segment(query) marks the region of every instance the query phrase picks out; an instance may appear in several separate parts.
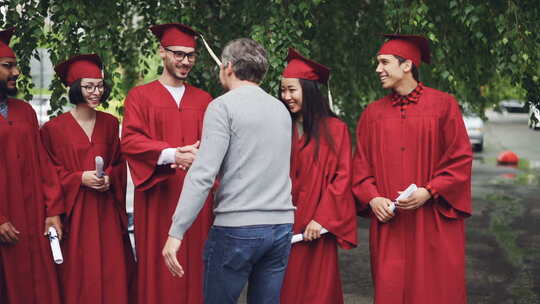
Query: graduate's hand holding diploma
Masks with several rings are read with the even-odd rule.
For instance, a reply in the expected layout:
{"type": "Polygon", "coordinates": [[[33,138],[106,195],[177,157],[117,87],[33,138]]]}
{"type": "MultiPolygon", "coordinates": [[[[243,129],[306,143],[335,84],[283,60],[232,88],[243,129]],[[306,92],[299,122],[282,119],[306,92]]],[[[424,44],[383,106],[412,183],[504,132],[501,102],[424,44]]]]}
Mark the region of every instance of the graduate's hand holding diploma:
{"type": "Polygon", "coordinates": [[[109,190],[110,185],[110,181],[109,176],[105,175],[101,178],[97,176],[97,172],[95,170],[91,171],[84,171],[82,175],[82,184],[87,187],[91,188],[97,191],[102,192],[109,190]]]}
{"type": "Polygon", "coordinates": [[[386,198],[381,197],[377,197],[371,200],[369,204],[380,222],[388,222],[394,215],[394,211],[396,207],[405,210],[413,210],[423,205],[431,196],[428,190],[422,187],[418,188],[415,184],[411,184],[403,191],[399,191],[399,196],[393,202],[386,198]]]}
{"type": "Polygon", "coordinates": [[[323,228],[320,224],[313,220],[312,219],[308,225],[307,225],[305,230],[303,234],[303,240],[306,241],[310,241],[315,240],[321,237],[321,231],[323,228]]]}
{"type": "Polygon", "coordinates": [[[45,223],[44,236],[48,236],[49,230],[50,227],[54,227],[56,230],[58,237],[59,240],[62,240],[63,235],[62,226],[60,218],[61,217],[57,215],[55,216],[47,217],[45,221],[45,223]]]}
{"type": "Polygon", "coordinates": [[[392,201],[390,199],[382,197],[374,197],[369,203],[373,212],[379,221],[383,222],[387,222],[394,217],[393,205],[394,205],[392,201]]]}
{"type": "Polygon", "coordinates": [[[181,277],[184,275],[184,271],[177,258],[177,253],[180,248],[181,244],[181,240],[173,237],[169,236],[163,248],[162,253],[165,263],[167,267],[173,276],[174,277],[179,276],[177,277],[181,277]]]}
{"type": "Polygon", "coordinates": [[[425,202],[431,198],[431,195],[428,190],[422,187],[419,187],[418,189],[411,194],[408,198],[397,200],[396,207],[401,209],[408,210],[413,210],[418,208],[422,206],[425,202]]]}

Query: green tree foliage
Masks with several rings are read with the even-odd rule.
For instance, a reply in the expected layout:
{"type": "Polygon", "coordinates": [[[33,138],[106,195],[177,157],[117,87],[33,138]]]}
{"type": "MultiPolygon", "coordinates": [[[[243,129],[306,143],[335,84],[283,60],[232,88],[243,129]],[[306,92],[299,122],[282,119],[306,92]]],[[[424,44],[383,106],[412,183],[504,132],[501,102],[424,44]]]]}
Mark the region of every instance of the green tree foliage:
{"type": "MultiPolygon", "coordinates": [[[[262,43],[269,50],[271,67],[263,86],[274,94],[278,94],[279,76],[284,66],[288,47],[294,47],[306,55],[333,68],[331,87],[336,106],[345,120],[353,127],[359,114],[368,103],[384,95],[375,72],[375,54],[383,41],[381,33],[423,34],[431,40],[433,64],[421,66],[421,78],[427,85],[451,92],[460,100],[480,112],[489,104],[498,101],[490,99],[501,83],[525,89],[529,100],[540,100],[539,57],[540,34],[538,28],[540,9],[537,0],[497,0],[493,1],[459,0],[444,1],[396,0],[375,1],[367,0],[269,0],[265,1],[235,0],[192,1],[122,0],[114,1],[0,0],[3,15],[2,28],[17,26],[14,45],[23,73],[29,75],[29,57],[38,55],[34,50],[39,46],[48,48],[52,61],[56,63],[78,53],[98,53],[104,60],[107,77],[114,87],[113,97],[121,100],[130,88],[142,81],[146,75],[154,73],[158,43],[148,30],[153,23],[180,22],[188,24],[202,32],[218,54],[227,42],[235,38],[248,36],[262,43]]],[[[190,82],[217,95],[222,93],[217,77],[218,69],[202,48],[200,59],[191,76],[190,82]]],[[[59,111],[67,101],[64,97],[65,89],[58,80],[51,83],[53,112],[59,111]]],[[[28,99],[32,85],[31,79],[22,77],[19,84],[28,99]]]]}

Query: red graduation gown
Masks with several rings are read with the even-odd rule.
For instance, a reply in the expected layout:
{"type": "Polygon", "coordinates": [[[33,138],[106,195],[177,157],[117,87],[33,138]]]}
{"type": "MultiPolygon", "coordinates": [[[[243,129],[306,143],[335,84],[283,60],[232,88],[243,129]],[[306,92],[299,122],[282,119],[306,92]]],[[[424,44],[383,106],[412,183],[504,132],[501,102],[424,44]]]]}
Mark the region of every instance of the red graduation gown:
{"type": "Polygon", "coordinates": [[[5,120],[0,114],[0,224],[11,222],[20,233],[18,242],[13,245],[0,244],[0,303],[19,304],[55,304],[60,302],[56,272],[48,239],[43,236],[45,217],[58,215],[64,212],[64,208],[61,190],[58,179],[39,138],[39,129],[35,112],[30,105],[23,101],[15,99],[8,99],[9,116],[5,120]]]}
{"type": "Polygon", "coordinates": [[[318,159],[315,158],[316,143],[314,139],[303,149],[304,137],[298,138],[297,132],[293,132],[293,145],[291,171],[293,201],[296,207],[293,230],[295,234],[302,233],[311,220],[315,220],[330,232],[316,241],[295,243],[292,247],[281,293],[281,303],[308,304],[332,304],[343,303],[343,298],[338,261],[337,244],[346,249],[355,248],[357,240],[357,226],[355,206],[351,190],[352,168],[352,152],[349,132],[346,124],[335,118],[327,118],[325,122],[333,143],[329,144],[324,135],[320,136],[318,159]]]}
{"type": "Polygon", "coordinates": [[[452,96],[434,89],[425,87],[418,103],[409,105],[402,116],[399,106],[393,106],[389,95],[369,105],[360,118],[357,129],[357,143],[353,164],[353,191],[362,213],[371,217],[370,241],[372,272],[375,290],[375,303],[382,304],[434,304],[449,304],[466,303],[465,270],[465,245],[464,218],[471,215],[471,192],[470,185],[472,158],[471,148],[458,104],[452,96]],[[438,198],[428,200],[422,207],[412,211],[397,210],[395,217],[388,223],[379,222],[369,208],[368,202],[374,197],[381,196],[394,200],[398,195],[398,191],[405,189],[411,182],[421,186],[429,185],[439,194],[438,198]]]}
{"type": "Polygon", "coordinates": [[[53,119],[44,125],[41,130],[42,141],[56,167],[56,171],[62,182],[62,188],[66,202],[66,217],[64,223],[66,230],[66,238],[61,242],[65,261],[60,267],[61,287],[64,304],[128,303],[128,282],[135,265],[127,233],[127,217],[125,208],[126,168],[125,162],[120,155],[119,130],[118,120],[112,115],[97,111],[95,126],[90,140],[70,112],[65,113],[53,119]],[[104,170],[110,178],[110,191],[99,192],[82,185],[82,172],[95,170],[95,156],[101,156],[104,161],[104,170]]]}
{"type": "Polygon", "coordinates": [[[166,148],[173,148],[193,144],[200,139],[204,113],[212,98],[207,92],[186,84],[186,88],[179,108],[165,87],[158,80],[147,84],[133,88],[129,93],[125,102],[125,112],[122,135],[122,151],[127,159],[136,189],[134,206],[135,220],[135,240],[138,265],[138,278],[137,299],[139,304],[156,303],[179,303],[194,304],[203,302],[203,270],[202,253],[212,219],[211,202],[208,201],[196,220],[184,236],[178,258],[186,273],[183,278],[173,277],[166,267],[161,252],[167,238],[175,209],[179,198],[186,172],[182,170],[171,169],[169,165],[157,166],[157,161],[162,150],[166,148]]]}

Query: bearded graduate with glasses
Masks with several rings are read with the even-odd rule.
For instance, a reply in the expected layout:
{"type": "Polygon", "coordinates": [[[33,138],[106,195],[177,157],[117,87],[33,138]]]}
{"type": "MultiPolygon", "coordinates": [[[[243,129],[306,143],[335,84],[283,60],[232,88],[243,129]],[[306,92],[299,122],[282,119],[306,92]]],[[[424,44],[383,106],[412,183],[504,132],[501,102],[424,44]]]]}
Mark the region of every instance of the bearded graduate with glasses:
{"type": "Polygon", "coordinates": [[[177,204],[187,171],[197,154],[202,131],[204,113],[212,98],[208,93],[187,83],[188,76],[196,62],[196,38],[199,34],[187,26],[177,23],[155,25],[150,29],[160,42],[159,54],[163,61],[163,71],[158,80],[131,89],[125,101],[125,112],[122,135],[122,151],[128,162],[135,187],[134,212],[136,252],[138,264],[138,277],[137,300],[139,304],[156,303],[167,304],[202,303],[203,266],[202,255],[204,245],[212,220],[210,198],[190,230],[186,233],[179,258],[189,269],[188,274],[181,278],[171,276],[166,266],[162,262],[161,248],[167,239],[172,216],[177,204]]]}
{"type": "Polygon", "coordinates": [[[352,149],[347,125],[332,112],[327,98],[321,94],[320,85],[327,84],[330,73],[329,68],[306,58],[293,49],[289,49],[288,64],[282,73],[281,86],[281,100],[289,108],[293,121],[291,163],[292,197],[296,209],[293,229],[295,234],[302,233],[305,241],[293,244],[281,293],[281,303],[290,304],[334,304],[343,303],[343,298],[338,261],[338,247],[349,249],[356,247],[357,239],[356,211],[351,188],[352,170],[352,149]],[[327,229],[330,233],[320,234],[323,228],[327,229]]]}
{"type": "Polygon", "coordinates": [[[104,81],[101,60],[96,54],[75,56],[55,66],[55,71],[64,84],[69,87],[69,100],[76,106],[70,111],[62,114],[48,122],[41,129],[42,141],[51,158],[61,182],[65,198],[66,212],[64,219],[65,233],[61,244],[64,256],[64,262],[60,267],[61,292],[64,304],[117,303],[129,303],[129,284],[135,269],[134,260],[127,233],[127,216],[125,208],[126,166],[120,153],[119,132],[119,122],[114,116],[96,110],[97,106],[109,97],[110,89],[104,81]],[[96,171],[95,158],[98,156],[102,157],[104,175],[100,176],[96,171]]]}

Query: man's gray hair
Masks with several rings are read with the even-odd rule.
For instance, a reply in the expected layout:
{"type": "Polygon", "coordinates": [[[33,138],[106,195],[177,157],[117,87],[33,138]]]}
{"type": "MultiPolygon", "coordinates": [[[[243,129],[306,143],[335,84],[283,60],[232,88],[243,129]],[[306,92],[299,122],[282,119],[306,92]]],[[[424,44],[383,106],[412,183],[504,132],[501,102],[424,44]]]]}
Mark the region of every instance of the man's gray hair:
{"type": "Polygon", "coordinates": [[[224,49],[221,56],[223,66],[226,66],[230,63],[237,79],[250,81],[255,83],[259,83],[263,80],[268,68],[268,63],[267,52],[260,44],[253,40],[248,38],[240,38],[229,42],[224,49]]]}

